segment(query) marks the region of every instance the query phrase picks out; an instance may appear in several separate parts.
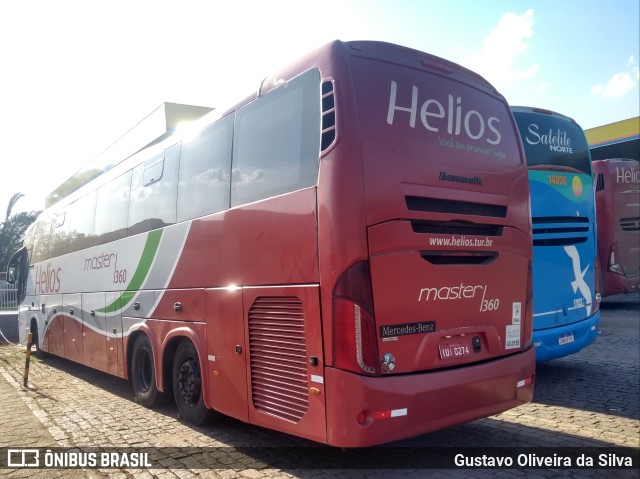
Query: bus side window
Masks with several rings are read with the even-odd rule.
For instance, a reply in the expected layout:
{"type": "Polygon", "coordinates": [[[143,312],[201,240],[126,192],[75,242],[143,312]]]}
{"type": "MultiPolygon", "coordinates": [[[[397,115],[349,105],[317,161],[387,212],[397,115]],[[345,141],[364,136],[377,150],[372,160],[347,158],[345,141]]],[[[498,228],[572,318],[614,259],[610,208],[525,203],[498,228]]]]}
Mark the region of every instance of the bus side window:
{"type": "Polygon", "coordinates": [[[66,211],[63,211],[56,214],[52,223],[51,236],[51,255],[52,257],[64,255],[68,252],[69,230],[69,224],[66,218],[66,211]]]}
{"type": "Polygon", "coordinates": [[[154,157],[133,169],[131,189],[131,199],[129,207],[128,234],[132,235],[173,224],[176,222],[176,196],[178,168],[178,162],[180,155],[180,142],[168,148],[163,153],[154,157]]]}
{"type": "Polygon", "coordinates": [[[46,260],[50,257],[50,244],[51,222],[51,217],[43,217],[39,218],[34,228],[35,234],[34,232],[35,243],[33,249],[33,263],[35,263],[46,260]]]}
{"type": "Polygon", "coordinates": [[[236,206],[315,185],[317,180],[320,139],[320,78],[318,70],[311,70],[259,98],[237,111],[234,137],[231,194],[231,205],[236,206]]]}
{"type": "Polygon", "coordinates": [[[224,210],[229,208],[229,200],[232,134],[233,130],[233,115],[228,115],[205,129],[195,138],[183,143],[180,165],[178,193],[178,221],[182,221],[224,210]]]}
{"type": "Polygon", "coordinates": [[[118,177],[101,187],[98,191],[96,206],[95,226],[94,230],[95,238],[94,244],[98,245],[119,239],[127,236],[127,224],[129,205],[131,178],[131,170],[118,177]]]}
{"type": "Polygon", "coordinates": [[[95,191],[73,202],[70,208],[69,229],[69,252],[76,251],[93,246],[95,216],[97,192],[95,191]]]}

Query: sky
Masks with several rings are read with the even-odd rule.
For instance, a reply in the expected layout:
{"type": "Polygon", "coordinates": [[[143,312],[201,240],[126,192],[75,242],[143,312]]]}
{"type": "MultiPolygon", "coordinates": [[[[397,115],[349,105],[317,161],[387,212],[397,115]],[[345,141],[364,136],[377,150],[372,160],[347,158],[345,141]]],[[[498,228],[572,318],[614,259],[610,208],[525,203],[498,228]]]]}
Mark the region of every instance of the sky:
{"type": "Polygon", "coordinates": [[[13,192],[23,193],[13,212],[43,209],[45,196],[93,159],[164,102],[183,103],[210,107],[223,106],[255,92],[262,78],[308,52],[333,40],[377,40],[399,44],[452,60],[486,77],[512,104],[548,108],[573,118],[585,129],[639,116],[640,13],[638,0],[336,0],[213,1],[119,0],[0,0],[0,221],[4,220],[6,206],[13,192]]]}

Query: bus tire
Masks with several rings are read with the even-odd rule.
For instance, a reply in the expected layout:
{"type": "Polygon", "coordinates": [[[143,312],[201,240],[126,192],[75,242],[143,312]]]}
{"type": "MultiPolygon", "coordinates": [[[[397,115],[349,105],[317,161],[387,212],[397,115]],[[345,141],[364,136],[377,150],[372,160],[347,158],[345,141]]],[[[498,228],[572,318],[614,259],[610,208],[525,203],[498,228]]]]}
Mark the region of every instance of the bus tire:
{"type": "Polygon", "coordinates": [[[172,378],[174,397],[178,412],[180,417],[188,423],[197,426],[204,425],[213,419],[214,413],[204,405],[202,373],[197,352],[191,341],[184,339],[180,343],[176,351],[173,364],[173,374],[172,378]]]}
{"type": "Polygon", "coordinates": [[[136,402],[148,408],[151,408],[160,403],[162,398],[162,394],[157,388],[155,366],[151,344],[147,336],[143,334],[136,339],[132,350],[131,369],[131,376],[133,389],[136,402]]]}
{"type": "Polygon", "coordinates": [[[46,359],[47,353],[40,348],[39,333],[36,319],[34,318],[31,322],[29,330],[32,334],[32,346],[35,347],[34,356],[40,360],[46,359]]]}

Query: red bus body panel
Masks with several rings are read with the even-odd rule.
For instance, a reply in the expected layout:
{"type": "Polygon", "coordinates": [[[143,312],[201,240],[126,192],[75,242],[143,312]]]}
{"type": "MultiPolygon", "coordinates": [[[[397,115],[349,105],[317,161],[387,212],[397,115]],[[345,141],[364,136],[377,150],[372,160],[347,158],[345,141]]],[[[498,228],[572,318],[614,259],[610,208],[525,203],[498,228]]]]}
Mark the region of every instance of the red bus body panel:
{"type": "Polygon", "coordinates": [[[603,296],[638,292],[640,287],[640,167],[638,161],[625,159],[609,159],[593,161],[596,193],[596,206],[598,237],[598,255],[601,267],[603,296]]]}

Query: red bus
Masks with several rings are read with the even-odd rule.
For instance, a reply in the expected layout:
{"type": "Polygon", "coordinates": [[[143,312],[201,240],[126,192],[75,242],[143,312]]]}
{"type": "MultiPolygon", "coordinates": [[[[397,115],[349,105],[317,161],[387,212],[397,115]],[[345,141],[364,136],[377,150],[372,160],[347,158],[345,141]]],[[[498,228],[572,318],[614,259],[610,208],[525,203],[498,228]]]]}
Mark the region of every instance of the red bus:
{"type": "Polygon", "coordinates": [[[603,296],[638,292],[640,284],[640,169],[638,161],[630,159],[606,159],[594,161],[595,190],[598,238],[598,254],[601,264],[603,296]]]}
{"type": "Polygon", "coordinates": [[[181,138],[178,133],[133,155],[44,211],[27,235],[24,248],[10,261],[9,274],[22,291],[21,330],[32,329],[42,350],[131,380],[137,401],[150,408],[165,394],[172,393],[182,419],[200,425],[216,413],[335,446],[358,447],[393,441],[495,414],[532,400],[535,356],[532,344],[531,230],[527,170],[517,129],[505,99],[481,77],[457,65],[425,53],[385,43],[335,41],[263,80],[257,93],[225,111],[215,111],[202,118],[198,135],[181,138]]]}

